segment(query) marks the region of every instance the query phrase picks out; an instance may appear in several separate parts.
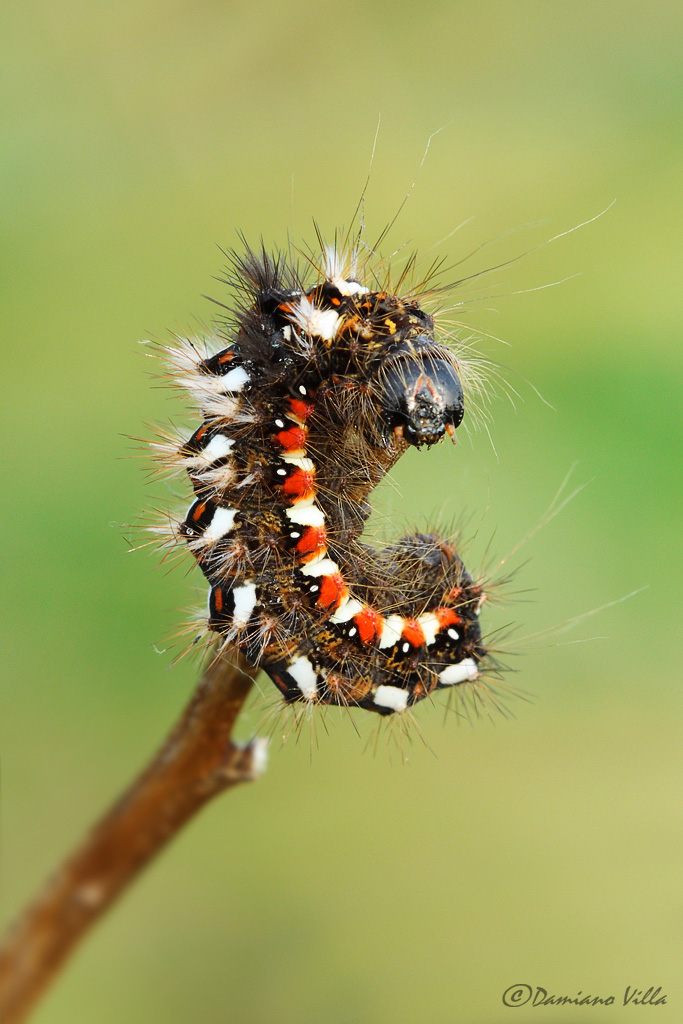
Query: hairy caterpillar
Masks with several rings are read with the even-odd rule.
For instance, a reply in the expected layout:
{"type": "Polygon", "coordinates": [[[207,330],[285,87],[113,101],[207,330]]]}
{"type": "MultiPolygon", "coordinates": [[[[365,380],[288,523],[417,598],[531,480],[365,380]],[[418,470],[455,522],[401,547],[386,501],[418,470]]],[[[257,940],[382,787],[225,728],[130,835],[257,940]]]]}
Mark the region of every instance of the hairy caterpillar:
{"type": "Polygon", "coordinates": [[[320,264],[310,260],[304,273],[283,253],[231,253],[228,279],[238,299],[210,339],[180,339],[168,354],[173,382],[188,393],[204,420],[189,440],[155,445],[163,461],[188,473],[196,497],[183,521],[171,523],[172,541],[186,544],[209,583],[208,629],[219,634],[222,649],[234,644],[269,674],[286,701],[359,707],[386,715],[404,711],[437,690],[478,680],[486,654],[477,617],[485,598],[483,587],[468,574],[452,542],[435,534],[413,533],[379,550],[359,540],[370,511],[369,493],[409,446],[430,447],[457,429],[465,413],[460,364],[452,348],[436,340],[434,319],[420,307],[425,286],[404,290],[405,273],[396,290],[378,284],[373,271],[336,247],[324,247],[320,264]]]}

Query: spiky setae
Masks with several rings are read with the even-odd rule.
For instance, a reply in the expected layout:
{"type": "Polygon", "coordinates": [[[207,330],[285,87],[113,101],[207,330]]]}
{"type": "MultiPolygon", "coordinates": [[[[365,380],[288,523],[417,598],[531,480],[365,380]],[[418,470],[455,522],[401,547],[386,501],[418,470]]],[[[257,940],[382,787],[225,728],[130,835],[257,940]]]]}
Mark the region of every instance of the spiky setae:
{"type": "Polygon", "coordinates": [[[162,466],[187,472],[196,497],[182,522],[169,519],[168,538],[189,548],[210,585],[207,629],[219,634],[221,646],[237,645],[253,663],[263,667],[288,702],[356,706],[384,714],[402,712],[438,689],[476,682],[487,657],[477,617],[485,598],[483,587],[468,574],[452,542],[434,533],[413,533],[379,550],[359,539],[368,516],[370,492],[410,445],[428,448],[456,430],[464,416],[467,377],[454,346],[436,340],[434,318],[423,308],[426,283],[410,287],[407,273],[399,277],[400,292],[336,247],[325,249],[320,266],[310,259],[305,273],[289,258],[247,248],[243,255],[231,254],[228,281],[236,298],[210,338],[179,339],[165,352],[173,382],[187,392],[203,420],[188,439],[164,436],[155,445],[162,466]]]}

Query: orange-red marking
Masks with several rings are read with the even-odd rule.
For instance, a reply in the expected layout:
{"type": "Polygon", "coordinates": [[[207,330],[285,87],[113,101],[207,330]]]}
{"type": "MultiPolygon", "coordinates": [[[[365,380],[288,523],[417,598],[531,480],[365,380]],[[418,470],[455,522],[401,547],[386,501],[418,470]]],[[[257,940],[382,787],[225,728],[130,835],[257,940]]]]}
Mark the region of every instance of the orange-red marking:
{"type": "Polygon", "coordinates": [[[341,574],[336,573],[331,575],[321,577],[321,584],[320,593],[317,604],[324,608],[337,607],[342,600],[347,595],[348,590],[341,574]]]}
{"type": "Polygon", "coordinates": [[[302,421],[304,421],[314,412],[314,403],[294,398],[290,398],[290,407],[292,414],[302,421]]]}
{"type": "Polygon", "coordinates": [[[440,629],[445,629],[450,626],[459,624],[462,620],[453,609],[448,607],[438,607],[434,613],[438,620],[440,629]]]}
{"type": "Polygon", "coordinates": [[[314,558],[325,553],[327,549],[326,542],[326,531],[324,526],[320,527],[308,527],[296,545],[296,549],[302,557],[302,561],[306,562],[310,561],[314,558]]]}
{"type": "Polygon", "coordinates": [[[360,639],[365,644],[372,644],[378,641],[381,635],[384,620],[381,614],[367,606],[354,617],[354,622],[357,626],[360,639]]]}
{"type": "Polygon", "coordinates": [[[297,499],[307,499],[315,496],[315,490],[313,484],[314,474],[314,470],[309,471],[298,468],[286,479],[282,485],[283,491],[287,496],[297,499]]]}
{"type": "Polygon", "coordinates": [[[416,619],[407,619],[402,630],[402,638],[416,648],[425,645],[426,641],[422,627],[416,619]]]}
{"type": "Polygon", "coordinates": [[[285,451],[293,451],[305,448],[306,432],[306,427],[294,426],[280,431],[274,435],[275,439],[285,451]]]}

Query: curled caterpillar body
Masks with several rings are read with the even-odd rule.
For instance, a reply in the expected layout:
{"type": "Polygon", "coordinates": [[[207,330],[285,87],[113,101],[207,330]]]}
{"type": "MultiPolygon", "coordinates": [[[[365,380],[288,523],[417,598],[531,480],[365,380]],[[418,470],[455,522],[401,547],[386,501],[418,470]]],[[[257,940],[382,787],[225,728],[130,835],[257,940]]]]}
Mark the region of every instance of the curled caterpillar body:
{"type": "Polygon", "coordinates": [[[286,700],[360,707],[386,715],[402,711],[439,689],[475,680],[486,655],[477,618],[485,595],[466,570],[452,543],[434,534],[412,534],[379,551],[359,540],[369,513],[369,493],[409,446],[429,447],[457,429],[463,419],[464,401],[458,361],[451,349],[435,340],[434,322],[413,296],[402,297],[360,282],[336,252],[329,252],[318,280],[307,285],[283,258],[249,251],[242,257],[233,256],[232,281],[241,299],[228,329],[216,335],[219,350],[206,358],[188,341],[170,352],[174,381],[188,391],[204,418],[198,430],[171,455],[188,473],[196,497],[178,529],[209,583],[208,627],[220,635],[223,647],[234,644],[267,672],[286,700]]]}

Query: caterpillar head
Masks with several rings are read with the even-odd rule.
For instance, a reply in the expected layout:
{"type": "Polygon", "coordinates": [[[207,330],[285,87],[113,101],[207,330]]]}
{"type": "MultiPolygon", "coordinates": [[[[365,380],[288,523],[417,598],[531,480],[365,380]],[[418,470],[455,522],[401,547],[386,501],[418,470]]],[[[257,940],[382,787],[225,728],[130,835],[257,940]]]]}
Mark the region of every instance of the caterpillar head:
{"type": "Polygon", "coordinates": [[[416,447],[431,446],[442,438],[447,431],[452,437],[464,416],[464,397],[455,359],[447,348],[436,343],[425,334],[400,343],[394,348],[382,368],[381,395],[380,403],[386,427],[416,447]]]}

